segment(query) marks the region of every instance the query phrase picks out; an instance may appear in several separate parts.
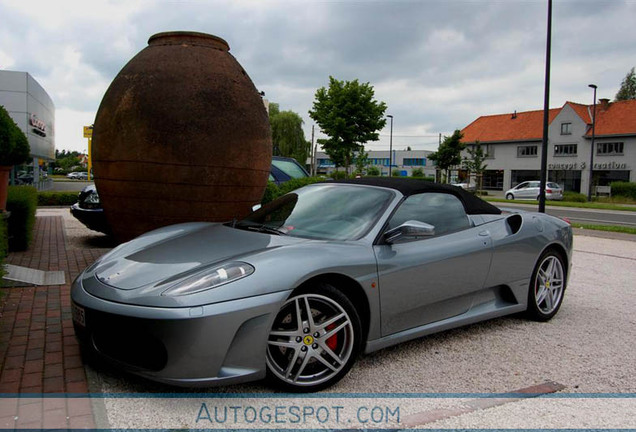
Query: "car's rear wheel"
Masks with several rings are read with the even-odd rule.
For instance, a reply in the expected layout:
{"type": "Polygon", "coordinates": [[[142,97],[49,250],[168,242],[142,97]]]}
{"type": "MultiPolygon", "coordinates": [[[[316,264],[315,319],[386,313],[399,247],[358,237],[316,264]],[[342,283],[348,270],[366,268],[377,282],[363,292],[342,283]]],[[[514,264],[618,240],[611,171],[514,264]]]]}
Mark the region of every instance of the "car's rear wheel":
{"type": "Polygon", "coordinates": [[[510,193],[506,195],[506,199],[509,200],[513,200],[514,198],[513,194],[510,193]]]}
{"type": "Polygon", "coordinates": [[[539,321],[547,321],[553,317],[558,311],[562,303],[566,284],[566,268],[561,254],[553,250],[548,250],[541,255],[534,270],[529,288],[527,313],[530,318],[539,321]]]}
{"type": "Polygon", "coordinates": [[[301,392],[317,391],[332,385],[345,376],[355,361],[361,346],[361,324],[357,311],[349,299],[334,287],[326,284],[321,284],[291,296],[284,304],[274,320],[269,336],[266,357],[269,378],[276,384],[288,391],[301,392]]]}

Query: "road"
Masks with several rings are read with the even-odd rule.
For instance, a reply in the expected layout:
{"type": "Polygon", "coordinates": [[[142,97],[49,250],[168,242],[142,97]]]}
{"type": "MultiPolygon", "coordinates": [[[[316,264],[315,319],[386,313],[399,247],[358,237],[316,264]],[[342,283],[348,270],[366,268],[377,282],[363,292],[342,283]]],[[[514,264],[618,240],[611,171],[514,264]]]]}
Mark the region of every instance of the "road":
{"type": "Polygon", "coordinates": [[[52,188],[47,191],[68,192],[77,192],[81,191],[84,187],[88,185],[93,184],[93,181],[73,180],[66,181],[53,181],[52,188]]]}
{"type": "MultiPolygon", "coordinates": [[[[628,211],[619,211],[596,209],[585,209],[566,207],[555,207],[547,205],[546,212],[551,215],[562,218],[564,217],[569,218],[571,222],[575,222],[587,224],[604,225],[616,225],[621,226],[636,227],[636,212],[628,211]]],[[[522,209],[532,211],[537,211],[539,205],[535,204],[507,203],[493,203],[501,208],[522,209]]]]}

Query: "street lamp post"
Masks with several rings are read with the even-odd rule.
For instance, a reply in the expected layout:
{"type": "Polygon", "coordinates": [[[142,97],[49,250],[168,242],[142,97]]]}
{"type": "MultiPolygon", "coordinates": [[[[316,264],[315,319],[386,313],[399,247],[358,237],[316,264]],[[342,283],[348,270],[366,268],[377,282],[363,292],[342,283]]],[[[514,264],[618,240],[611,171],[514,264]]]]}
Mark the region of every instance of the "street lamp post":
{"type": "Polygon", "coordinates": [[[596,110],[596,99],[597,85],[593,84],[590,84],[587,86],[593,89],[593,105],[592,128],[591,148],[590,155],[589,176],[588,195],[587,197],[588,201],[592,201],[593,173],[594,154],[595,148],[595,132],[596,110]]]}
{"type": "Polygon", "coordinates": [[[392,140],[393,120],[393,115],[387,115],[387,116],[390,120],[390,142],[389,163],[389,177],[392,177],[393,153],[392,155],[392,140]]]}

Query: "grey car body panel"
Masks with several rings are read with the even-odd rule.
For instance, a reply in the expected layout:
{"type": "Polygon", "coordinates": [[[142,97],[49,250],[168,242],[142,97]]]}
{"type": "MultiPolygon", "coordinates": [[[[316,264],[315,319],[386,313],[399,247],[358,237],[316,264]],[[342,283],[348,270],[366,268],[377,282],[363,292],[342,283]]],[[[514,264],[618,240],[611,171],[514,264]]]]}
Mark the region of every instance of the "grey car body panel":
{"type": "Polygon", "coordinates": [[[543,214],[524,212],[469,215],[470,228],[441,236],[387,244],[382,236],[386,223],[403,198],[401,193],[394,191],[394,198],[373,226],[359,239],[347,241],[321,241],[242,230],[219,224],[200,223],[182,224],[153,231],[115,249],[84,271],[72,285],[72,298],[75,303],[90,310],[149,320],[151,331],[164,342],[169,352],[169,363],[160,371],[137,370],[124,364],[123,368],[157,381],[190,386],[240,382],[262,378],[265,373],[265,348],[268,334],[277,311],[296,288],[315,278],[340,281],[337,288],[345,292],[357,284],[363,291],[369,306],[365,351],[369,352],[438,331],[525,310],[531,273],[542,251],[549,247],[559,247],[571,264],[572,236],[570,227],[559,219],[543,214]],[[241,261],[254,266],[254,274],[200,293],[180,296],[161,295],[171,286],[193,275],[230,261],[241,261]],[[449,275],[460,279],[449,284],[449,275]]]}

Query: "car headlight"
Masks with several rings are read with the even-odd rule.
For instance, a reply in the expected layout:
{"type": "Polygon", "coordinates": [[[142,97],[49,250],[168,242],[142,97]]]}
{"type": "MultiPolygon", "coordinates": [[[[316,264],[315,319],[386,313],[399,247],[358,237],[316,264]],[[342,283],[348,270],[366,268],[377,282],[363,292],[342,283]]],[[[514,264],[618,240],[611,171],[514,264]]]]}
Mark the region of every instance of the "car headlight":
{"type": "Polygon", "coordinates": [[[214,267],[204,272],[198,273],[172,286],[161,294],[165,296],[175,296],[188,295],[215,288],[251,275],[255,270],[253,266],[247,263],[241,262],[230,262],[217,267],[214,267]]]}
{"type": "Polygon", "coordinates": [[[100,201],[98,193],[93,191],[86,196],[80,204],[82,208],[91,209],[97,209],[101,207],[100,201]]]}

